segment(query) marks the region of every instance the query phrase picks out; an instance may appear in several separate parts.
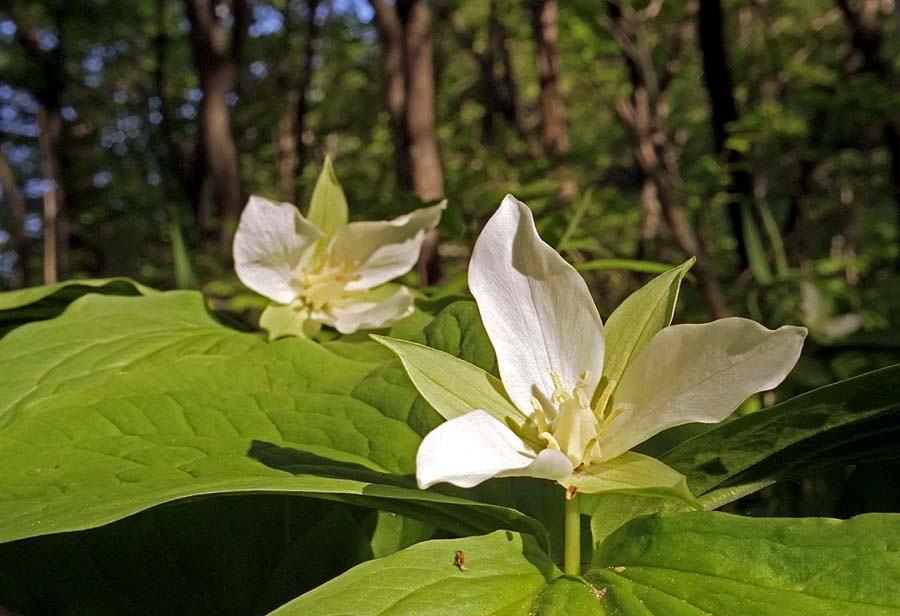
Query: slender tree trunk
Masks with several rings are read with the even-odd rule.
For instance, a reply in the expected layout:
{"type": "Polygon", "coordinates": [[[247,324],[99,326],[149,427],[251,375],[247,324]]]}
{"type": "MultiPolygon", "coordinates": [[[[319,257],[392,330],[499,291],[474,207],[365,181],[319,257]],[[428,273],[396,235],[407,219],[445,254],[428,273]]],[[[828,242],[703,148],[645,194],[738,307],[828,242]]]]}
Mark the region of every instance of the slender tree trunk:
{"type": "Polygon", "coordinates": [[[13,3],[4,3],[4,8],[16,25],[15,38],[33,62],[40,75],[33,93],[40,106],[37,116],[40,134],[38,138],[43,179],[50,184],[44,191],[44,280],[47,285],[66,278],[68,274],[68,253],[70,233],[66,209],[66,198],[61,161],[61,142],[63,125],[61,113],[63,93],[66,87],[65,64],[65,31],[66,5],[62,4],[51,12],[59,39],[56,47],[46,52],[40,45],[38,26],[13,3]]]}
{"type": "Polygon", "coordinates": [[[560,60],[558,45],[559,32],[558,23],[558,8],[556,0],[533,0],[531,4],[533,21],[533,27],[537,52],[537,66],[540,88],[539,101],[542,129],[542,139],[545,150],[553,157],[568,153],[570,146],[569,134],[566,122],[566,107],[559,88],[560,60]]]}
{"type": "MultiPolygon", "coordinates": [[[[316,19],[317,10],[321,4],[320,0],[307,0],[305,7],[306,13],[306,22],[299,74],[296,84],[292,85],[289,76],[291,70],[289,59],[286,57],[280,70],[279,82],[283,90],[288,91],[288,102],[278,124],[276,136],[277,166],[277,184],[279,191],[285,199],[293,203],[298,203],[297,179],[302,173],[307,161],[307,156],[304,137],[309,106],[308,91],[312,81],[317,41],[320,33],[320,28],[316,19]]],[[[287,48],[291,48],[289,39],[293,30],[289,4],[283,10],[287,48]]]]}
{"type": "Polygon", "coordinates": [[[660,238],[663,220],[661,207],[656,186],[650,179],[645,176],[643,178],[640,198],[641,220],[640,238],[636,258],[643,259],[660,260],[660,238]]]}
{"type": "Polygon", "coordinates": [[[411,162],[413,190],[422,201],[432,201],[444,197],[444,180],[439,154],[435,126],[435,87],[433,67],[430,12],[422,0],[409,2],[408,12],[400,14],[405,26],[406,36],[405,56],[407,129],[409,137],[409,154],[411,162]]]}
{"type": "MultiPolygon", "coordinates": [[[[435,128],[435,83],[434,79],[430,12],[423,0],[398,0],[393,7],[384,0],[369,0],[375,12],[376,25],[384,46],[384,62],[387,81],[387,102],[393,131],[398,185],[413,192],[424,201],[434,201],[444,196],[444,182],[435,128]]],[[[417,269],[421,284],[434,283],[442,277],[437,253],[438,233],[433,230],[427,235],[421,251],[417,269]]]]}
{"type": "Polygon", "coordinates": [[[160,163],[167,168],[176,181],[190,207],[195,227],[201,227],[208,223],[203,214],[203,177],[205,173],[205,151],[203,139],[197,139],[193,147],[193,153],[189,158],[178,144],[174,132],[166,84],[167,80],[169,36],[167,30],[166,0],[156,0],[157,33],[154,42],[155,53],[154,84],[155,93],[160,102],[159,112],[161,119],[159,126],[161,139],[165,149],[165,155],[160,163]]]}
{"type": "Polygon", "coordinates": [[[200,114],[203,118],[202,131],[208,172],[212,181],[214,201],[218,206],[221,219],[220,240],[223,245],[230,244],[242,207],[238,159],[237,152],[231,129],[231,114],[226,98],[234,82],[234,68],[226,64],[221,64],[213,68],[205,70],[201,80],[203,95],[200,105],[200,114]]]}
{"type": "Polygon", "coordinates": [[[42,175],[52,185],[44,189],[43,204],[43,227],[44,233],[43,270],[44,284],[52,284],[66,277],[66,273],[68,238],[67,227],[64,223],[65,200],[58,152],[62,123],[62,119],[58,111],[50,111],[42,107],[38,112],[38,123],[40,131],[39,141],[42,175]]]}
{"type": "Polygon", "coordinates": [[[307,149],[304,141],[309,103],[308,92],[312,82],[314,71],[314,63],[317,41],[320,34],[320,28],[316,20],[316,13],[320,4],[320,0],[307,0],[307,9],[308,19],[306,37],[303,54],[303,65],[300,81],[297,87],[297,102],[294,121],[296,150],[296,157],[294,169],[294,176],[299,178],[307,161],[307,149]]]}
{"type": "Polygon", "coordinates": [[[717,151],[724,159],[728,169],[729,181],[726,189],[728,216],[732,232],[736,240],[741,269],[745,269],[749,264],[741,212],[742,208],[752,208],[753,198],[753,176],[746,167],[743,154],[727,145],[730,127],[738,118],[738,111],[733,92],[733,85],[723,33],[724,25],[720,0],[700,0],[697,24],[704,71],[704,81],[710,98],[714,143],[717,151]]]}
{"type": "Polygon", "coordinates": [[[200,105],[200,125],[206,171],[212,183],[213,194],[220,216],[220,243],[224,246],[230,245],[242,208],[238,154],[232,132],[230,108],[227,103],[227,96],[233,89],[249,21],[249,7],[246,0],[233,0],[231,7],[232,19],[230,44],[222,20],[216,13],[212,0],[184,0],[187,15],[191,25],[190,37],[195,65],[203,95],[200,105]]]}
{"type": "Polygon", "coordinates": [[[396,11],[384,0],[369,0],[375,12],[375,23],[381,39],[383,50],[382,54],[386,81],[386,101],[389,114],[394,148],[395,171],[398,185],[405,190],[412,190],[411,164],[409,156],[409,141],[406,117],[405,39],[404,28],[396,11]]]}
{"type": "Polygon", "coordinates": [[[12,245],[16,255],[16,259],[12,266],[10,284],[13,289],[23,288],[28,285],[30,270],[31,241],[26,232],[25,224],[27,212],[26,202],[20,190],[16,175],[6,156],[0,150],[0,186],[3,190],[4,200],[8,203],[10,216],[12,245]]]}

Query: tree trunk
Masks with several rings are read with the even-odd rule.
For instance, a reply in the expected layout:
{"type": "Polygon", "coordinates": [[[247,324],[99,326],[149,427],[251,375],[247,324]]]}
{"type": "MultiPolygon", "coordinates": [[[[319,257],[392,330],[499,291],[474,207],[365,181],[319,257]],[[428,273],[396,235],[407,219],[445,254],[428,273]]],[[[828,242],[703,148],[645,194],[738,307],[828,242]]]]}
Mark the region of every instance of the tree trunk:
{"type": "Polygon", "coordinates": [[[15,173],[6,156],[0,150],[0,182],[5,200],[9,205],[12,246],[16,255],[16,259],[12,266],[10,284],[11,288],[16,289],[22,288],[28,285],[30,270],[31,241],[26,232],[25,225],[27,210],[26,202],[19,188],[15,173]]]}
{"type": "MultiPolygon", "coordinates": [[[[433,68],[430,13],[423,1],[412,1],[405,15],[401,12],[401,19],[404,23],[406,36],[405,55],[407,128],[409,139],[409,155],[411,162],[413,192],[424,201],[432,201],[444,197],[444,183],[435,128],[435,86],[433,68]]],[[[398,6],[403,11],[404,2],[399,2],[398,6]]]]}
{"type": "Polygon", "coordinates": [[[537,55],[537,67],[540,87],[539,96],[539,104],[542,127],[542,139],[545,150],[553,157],[568,153],[570,146],[569,134],[566,122],[566,109],[559,87],[560,61],[558,45],[559,32],[558,27],[558,8],[556,0],[534,0],[531,5],[532,9],[533,26],[537,55]]]}
{"type": "Polygon", "coordinates": [[[746,169],[744,156],[738,151],[728,147],[729,125],[738,120],[738,112],[733,92],[732,80],[723,35],[723,18],[720,0],[700,0],[698,15],[698,32],[703,61],[704,80],[710,99],[715,149],[724,159],[727,166],[729,179],[726,191],[728,216],[732,232],[736,240],[741,268],[745,269],[749,264],[741,212],[742,208],[752,208],[753,198],[753,179],[751,173],[746,169]]]}
{"type": "Polygon", "coordinates": [[[404,27],[395,9],[383,0],[369,0],[375,14],[375,24],[382,42],[383,51],[382,55],[386,81],[386,101],[390,119],[394,151],[395,171],[398,185],[405,190],[412,190],[413,183],[409,153],[409,141],[406,117],[405,37],[404,27]]]}
{"type": "Polygon", "coordinates": [[[196,139],[190,159],[177,142],[174,134],[172,117],[166,85],[167,77],[169,36],[167,30],[166,0],[156,0],[157,31],[154,41],[155,56],[154,79],[155,93],[160,102],[159,111],[161,119],[159,125],[161,139],[165,149],[165,154],[160,162],[162,166],[166,167],[175,179],[190,207],[195,228],[201,228],[208,222],[203,211],[203,177],[205,173],[205,150],[202,139],[196,139]]]}
{"type": "Polygon", "coordinates": [[[214,200],[218,206],[221,219],[220,242],[225,246],[230,245],[242,208],[238,159],[237,152],[231,129],[231,113],[225,98],[233,86],[234,74],[233,67],[227,64],[221,64],[215,68],[204,70],[201,79],[201,88],[204,94],[200,104],[200,111],[207,167],[212,183],[214,200]]]}
{"type": "MultiPolygon", "coordinates": [[[[395,161],[399,187],[413,191],[422,201],[434,201],[444,196],[444,183],[435,128],[435,87],[431,35],[431,15],[423,0],[398,0],[393,7],[384,0],[369,0],[375,14],[375,22],[384,46],[384,63],[387,80],[387,103],[394,135],[395,161]]],[[[437,256],[437,231],[431,230],[422,248],[417,268],[421,284],[432,284],[441,278],[440,264],[437,256]]]]}
{"type": "Polygon", "coordinates": [[[231,112],[225,99],[234,86],[249,21],[249,8],[246,0],[234,0],[231,6],[233,21],[231,28],[231,43],[227,41],[222,19],[216,14],[214,3],[209,0],[184,0],[187,15],[191,25],[190,36],[195,68],[203,95],[200,105],[200,126],[206,172],[212,182],[213,194],[220,216],[220,244],[229,247],[243,206],[242,201],[238,155],[231,127],[231,112]]]}
{"type": "Polygon", "coordinates": [[[43,267],[44,284],[53,284],[67,276],[66,270],[68,247],[68,227],[65,223],[65,200],[58,152],[62,123],[62,119],[58,110],[51,111],[42,107],[38,112],[38,123],[40,131],[39,141],[42,175],[51,185],[45,188],[43,198],[43,228],[44,234],[43,267]]]}
{"type": "MultiPolygon", "coordinates": [[[[289,76],[291,68],[287,57],[282,64],[278,81],[284,91],[289,91],[288,102],[279,121],[276,134],[277,170],[277,186],[279,191],[287,201],[298,204],[297,179],[302,173],[307,161],[304,135],[309,104],[308,91],[312,81],[317,40],[320,29],[316,19],[316,14],[321,0],[307,0],[305,8],[306,12],[305,36],[301,57],[301,66],[296,83],[292,85],[289,76]]],[[[289,2],[283,12],[287,50],[291,50],[290,39],[293,29],[289,2]]]]}
{"type": "Polygon", "coordinates": [[[62,4],[51,12],[59,38],[56,48],[47,51],[42,48],[39,41],[39,29],[26,14],[19,11],[17,6],[6,2],[4,8],[16,25],[15,38],[34,63],[39,74],[33,92],[40,106],[37,117],[40,134],[38,138],[41,161],[42,177],[49,183],[44,192],[44,269],[43,276],[45,284],[52,284],[68,276],[68,254],[70,230],[66,213],[66,202],[60,152],[63,123],[61,115],[62,97],[66,84],[64,49],[64,23],[66,15],[66,5],[62,4]]]}

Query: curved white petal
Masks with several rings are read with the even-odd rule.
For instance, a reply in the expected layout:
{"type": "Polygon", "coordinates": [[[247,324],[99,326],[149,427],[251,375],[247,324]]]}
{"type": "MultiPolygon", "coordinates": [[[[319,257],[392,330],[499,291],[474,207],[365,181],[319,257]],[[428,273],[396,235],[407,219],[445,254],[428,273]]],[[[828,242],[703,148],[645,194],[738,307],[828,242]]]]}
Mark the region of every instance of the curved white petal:
{"type": "Polygon", "coordinates": [[[525,476],[559,480],[571,474],[574,469],[566,457],[557,450],[545,449],[538,454],[501,422],[482,410],[474,410],[469,413],[443,423],[425,437],[419,447],[416,459],[416,473],[418,486],[423,489],[442,481],[464,488],[472,487],[490,478],[508,476],[525,476]]]}
{"type": "Polygon", "coordinates": [[[422,243],[428,230],[438,226],[446,201],[437,205],[420,209],[388,221],[366,221],[350,223],[338,231],[332,241],[330,248],[331,259],[334,264],[351,264],[358,278],[347,284],[347,290],[358,290],[369,289],[389,281],[410,271],[417,261],[422,243]]]}
{"type": "Polygon", "coordinates": [[[289,304],[299,295],[293,281],[293,274],[309,255],[316,242],[323,237],[322,232],[302,216],[295,206],[288,203],[279,204],[257,196],[251,196],[243,212],[234,238],[233,251],[236,273],[243,284],[260,294],[282,304],[289,304]]]}
{"type": "Polygon", "coordinates": [[[613,458],[667,428],[691,422],[714,423],[726,418],[741,402],[754,393],[774,388],[787,376],[799,357],[806,333],[805,327],[785,326],[773,331],[751,320],[740,318],[726,318],[709,323],[676,325],[664,329],[653,338],[627,370],[615,393],[613,408],[624,407],[625,411],[612,420],[601,441],[602,459],[613,458]]]}
{"type": "Polygon", "coordinates": [[[511,399],[527,415],[533,412],[530,401],[533,396],[549,398],[555,389],[550,372],[559,373],[565,387],[572,389],[584,371],[590,372],[585,387],[589,396],[593,394],[601,375],[604,353],[602,321],[584,280],[558,253],[538,236],[530,209],[511,195],[507,195],[480,235],[475,245],[469,269],[469,286],[476,300],[483,322],[497,355],[502,382],[511,399]]]}
{"type": "Polygon", "coordinates": [[[314,312],[313,318],[333,327],[343,334],[349,334],[361,329],[376,329],[389,326],[413,313],[414,305],[414,297],[407,287],[397,285],[395,290],[391,289],[396,285],[386,285],[388,291],[394,290],[389,295],[384,293],[379,289],[357,297],[345,304],[328,309],[314,312]]]}

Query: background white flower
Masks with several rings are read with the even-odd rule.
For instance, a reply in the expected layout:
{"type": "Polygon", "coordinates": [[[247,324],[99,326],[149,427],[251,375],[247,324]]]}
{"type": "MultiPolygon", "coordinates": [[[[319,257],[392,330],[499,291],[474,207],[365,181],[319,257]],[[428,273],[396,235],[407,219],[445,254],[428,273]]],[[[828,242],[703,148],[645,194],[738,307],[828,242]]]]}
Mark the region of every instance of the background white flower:
{"type": "Polygon", "coordinates": [[[344,334],[391,325],[413,313],[413,295],[405,286],[385,283],[410,271],[416,263],[426,232],[438,224],[446,202],[415,211],[388,221],[369,221],[348,223],[346,202],[328,159],[314,191],[308,220],[293,204],[275,202],[256,196],[251,197],[242,214],[234,242],[235,269],[240,280],[248,287],[273,301],[261,316],[260,325],[274,338],[283,335],[313,336],[324,323],[344,334]]]}

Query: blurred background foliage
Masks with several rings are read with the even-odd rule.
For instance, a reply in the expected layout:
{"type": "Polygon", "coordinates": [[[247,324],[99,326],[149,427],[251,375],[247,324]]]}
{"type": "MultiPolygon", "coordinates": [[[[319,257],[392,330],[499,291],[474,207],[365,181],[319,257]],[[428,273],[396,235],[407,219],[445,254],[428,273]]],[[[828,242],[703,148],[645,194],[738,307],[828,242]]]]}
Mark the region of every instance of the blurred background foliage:
{"type": "MultiPolygon", "coordinates": [[[[675,320],[698,321],[730,314],[748,316],[771,326],[803,322],[812,332],[803,360],[783,388],[747,403],[746,412],[808,389],[897,361],[900,354],[900,77],[900,11],[895,0],[607,0],[395,0],[234,0],[219,3],[209,0],[0,0],[0,288],[10,289],[74,278],[130,276],[157,288],[201,287],[214,305],[253,324],[264,301],[242,288],[231,271],[230,240],[242,205],[251,193],[305,205],[325,153],[332,154],[355,219],[384,219],[445,196],[450,201],[436,246],[409,281],[435,297],[464,290],[464,270],[474,238],[507,191],[533,206],[542,236],[585,274],[604,316],[652,273],[697,255],[675,320]]],[[[838,508],[843,475],[801,488],[815,493],[787,510],[838,508]]],[[[792,491],[749,505],[769,515],[798,494],[792,491]]]]}

